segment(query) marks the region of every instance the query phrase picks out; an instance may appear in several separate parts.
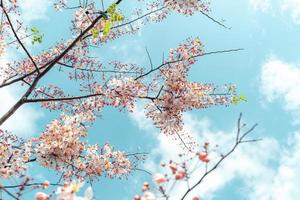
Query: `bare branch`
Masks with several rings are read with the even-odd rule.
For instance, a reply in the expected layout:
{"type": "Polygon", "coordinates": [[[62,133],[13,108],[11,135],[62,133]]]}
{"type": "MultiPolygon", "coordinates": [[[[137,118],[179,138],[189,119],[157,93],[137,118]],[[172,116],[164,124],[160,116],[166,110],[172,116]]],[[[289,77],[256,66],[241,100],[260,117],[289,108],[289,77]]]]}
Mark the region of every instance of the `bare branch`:
{"type": "MultiPolygon", "coordinates": [[[[150,70],[146,73],[135,78],[135,80],[141,79],[142,78],[154,72],[167,65],[173,64],[184,60],[182,59],[178,59],[178,60],[166,62],[153,69],[150,70]]],[[[217,54],[227,53],[239,51],[244,50],[245,49],[240,48],[238,49],[222,50],[218,51],[214,51],[201,54],[196,55],[191,57],[191,58],[195,58],[204,56],[208,55],[217,54]]]]}
{"type": "Polygon", "coordinates": [[[257,125],[257,124],[254,125],[240,137],[239,136],[241,128],[240,122],[241,120],[242,114],[240,114],[238,121],[238,125],[237,130],[238,128],[237,135],[237,139],[235,143],[231,149],[224,155],[219,159],[219,160],[211,169],[207,170],[206,171],[203,175],[194,185],[187,189],[187,190],[182,197],[181,200],[185,199],[189,193],[202,183],[205,178],[218,168],[220,164],[234,152],[240,144],[260,141],[260,139],[247,140],[243,140],[246,136],[252,132],[253,132],[257,125]]]}

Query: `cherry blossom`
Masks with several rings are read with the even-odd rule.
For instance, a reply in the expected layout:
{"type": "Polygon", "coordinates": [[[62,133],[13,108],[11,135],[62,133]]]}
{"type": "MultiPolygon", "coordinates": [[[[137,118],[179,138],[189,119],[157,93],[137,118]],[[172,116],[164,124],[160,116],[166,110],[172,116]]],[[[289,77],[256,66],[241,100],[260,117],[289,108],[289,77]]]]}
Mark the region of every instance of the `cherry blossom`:
{"type": "Polygon", "coordinates": [[[212,84],[204,84],[192,82],[188,82],[187,75],[191,65],[195,63],[198,57],[204,54],[203,46],[198,38],[194,39],[190,38],[176,48],[170,50],[169,60],[166,67],[160,69],[161,73],[157,75],[156,79],[164,81],[165,83],[161,88],[159,97],[148,104],[146,108],[147,109],[146,116],[152,119],[155,126],[159,128],[164,133],[168,135],[173,135],[176,133],[180,138],[179,134],[184,132],[183,128],[182,115],[183,112],[193,109],[207,108],[216,105],[227,105],[231,104],[232,100],[235,96],[235,92],[230,88],[234,87],[231,85],[224,87],[224,89],[220,90],[212,84]]]}
{"type": "Polygon", "coordinates": [[[205,152],[200,152],[199,155],[199,160],[203,161],[204,162],[209,162],[208,154],[205,152]]]}
{"type": "Polygon", "coordinates": [[[169,167],[171,170],[173,174],[175,174],[178,168],[176,163],[172,162],[169,164],[169,167]]]}
{"type": "Polygon", "coordinates": [[[154,179],[156,183],[157,184],[161,184],[167,181],[167,180],[163,174],[156,174],[154,177],[154,179]]]}
{"type": "Polygon", "coordinates": [[[133,165],[124,152],[118,151],[114,151],[112,147],[108,144],[105,144],[101,150],[98,145],[87,145],[84,140],[87,136],[87,128],[82,125],[90,119],[82,113],[80,115],[70,116],[64,115],[58,120],[54,120],[48,125],[46,130],[36,141],[36,150],[37,160],[42,166],[64,172],[65,179],[73,176],[82,177],[88,176],[91,178],[100,176],[105,172],[110,178],[124,176],[131,172],[133,165]]]}
{"type": "Polygon", "coordinates": [[[42,185],[43,189],[47,189],[48,188],[50,184],[49,181],[44,181],[42,185]]]}
{"type": "Polygon", "coordinates": [[[180,13],[187,15],[192,15],[194,12],[199,11],[208,11],[208,3],[203,1],[204,0],[168,0],[164,0],[164,2],[169,9],[174,10],[180,13]]]}
{"type": "Polygon", "coordinates": [[[3,131],[0,128],[0,177],[3,178],[7,179],[12,177],[13,176],[20,175],[25,172],[26,168],[27,168],[26,163],[29,161],[31,153],[31,143],[29,142],[25,142],[19,141],[19,139],[15,136],[3,131]]]}
{"type": "Polygon", "coordinates": [[[61,11],[65,8],[67,7],[67,0],[59,0],[58,2],[54,3],[54,7],[57,11],[61,11]]]}
{"type": "Polygon", "coordinates": [[[179,170],[181,171],[177,171],[175,175],[175,179],[177,180],[181,180],[185,178],[186,176],[186,172],[183,170],[179,170]]]}
{"type": "Polygon", "coordinates": [[[36,192],[35,199],[36,200],[49,200],[50,199],[49,195],[46,194],[42,192],[38,192],[37,194],[36,192]]]}
{"type": "Polygon", "coordinates": [[[3,38],[3,37],[0,36],[0,59],[5,53],[5,42],[3,38]]]}

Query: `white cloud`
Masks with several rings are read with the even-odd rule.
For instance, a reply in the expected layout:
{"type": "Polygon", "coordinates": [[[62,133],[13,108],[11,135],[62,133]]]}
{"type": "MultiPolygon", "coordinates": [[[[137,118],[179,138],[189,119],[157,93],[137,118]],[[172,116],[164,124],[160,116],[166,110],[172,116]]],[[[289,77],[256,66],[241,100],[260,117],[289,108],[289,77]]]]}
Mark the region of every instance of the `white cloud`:
{"type": "MultiPolygon", "coordinates": [[[[1,128],[5,130],[8,130],[12,132],[12,133],[22,137],[27,137],[36,133],[37,127],[37,121],[41,116],[42,118],[42,113],[34,109],[30,106],[24,106],[18,110],[11,118],[7,120],[1,128]]],[[[12,105],[16,102],[17,97],[16,92],[12,92],[12,88],[9,89],[11,90],[5,89],[0,89],[0,116],[1,116],[6,112],[7,112],[12,105]]]]}
{"type": "MultiPolygon", "coordinates": [[[[27,137],[36,133],[37,127],[37,121],[41,116],[42,118],[42,112],[36,110],[31,106],[26,105],[22,107],[19,110],[1,126],[1,129],[8,130],[12,132],[12,133],[22,137],[27,137]]],[[[14,104],[20,97],[20,95],[18,95],[22,92],[18,90],[14,87],[8,86],[10,87],[2,88],[0,90],[0,116],[1,116],[7,112],[14,104]]],[[[2,66],[2,69],[0,69],[0,75],[3,68],[3,66],[6,66],[7,61],[4,57],[3,59],[0,59],[0,66],[2,66]]],[[[0,81],[1,83],[1,79],[0,77],[0,81]]],[[[8,56],[7,54],[6,59],[8,56]]]]}
{"type": "Polygon", "coordinates": [[[271,13],[274,15],[282,13],[287,14],[291,17],[296,24],[300,24],[300,1],[298,0],[249,0],[249,3],[252,9],[256,10],[254,11],[259,11],[271,13]],[[273,12],[268,12],[271,11],[273,12]]]}
{"type": "MultiPolygon", "coordinates": [[[[298,178],[300,174],[300,168],[297,166],[300,161],[300,153],[298,150],[300,146],[300,133],[296,132],[289,137],[288,145],[280,146],[277,140],[270,138],[266,138],[261,142],[249,144],[245,144],[235,151],[229,158],[225,160],[219,168],[207,177],[200,187],[197,188],[189,197],[196,195],[206,199],[213,199],[215,193],[227,186],[233,179],[238,179],[243,181],[243,186],[239,185],[241,191],[246,191],[246,193],[240,194],[243,198],[251,200],[296,200],[300,199],[300,192],[298,188],[300,181],[298,178]]],[[[222,131],[212,131],[211,122],[206,118],[199,119],[186,113],[184,117],[186,128],[198,141],[210,141],[212,146],[217,143],[222,147],[230,147],[234,141],[235,135],[235,128],[227,133],[222,131]]],[[[167,161],[171,159],[176,159],[176,154],[181,150],[167,136],[159,135],[157,131],[148,128],[144,129],[142,125],[148,121],[139,114],[135,116],[135,112],[132,117],[140,126],[144,131],[150,131],[157,138],[157,147],[151,153],[150,158],[155,158],[160,157],[162,161],[167,161]]],[[[175,200],[182,196],[182,191],[186,190],[186,183],[175,186],[172,194],[175,200]]],[[[156,160],[147,161],[146,165],[151,171],[158,172],[161,170],[156,160]]],[[[203,172],[203,168],[199,168],[195,173],[189,184],[195,183],[199,178],[203,172]]]]}
{"type": "Polygon", "coordinates": [[[27,0],[19,3],[21,10],[21,19],[28,23],[28,24],[32,22],[34,20],[47,19],[47,12],[48,8],[52,5],[52,0],[27,0]]]}
{"type": "Polygon", "coordinates": [[[292,112],[295,116],[295,123],[299,123],[300,111],[300,103],[299,99],[300,93],[300,67],[294,64],[286,63],[276,58],[271,58],[262,66],[261,79],[261,91],[267,100],[267,101],[271,102],[278,98],[283,100],[285,110],[292,112]]]}
{"type": "Polygon", "coordinates": [[[270,9],[271,5],[271,4],[270,0],[249,0],[250,6],[255,10],[259,10],[264,12],[270,9]]]}
{"type": "Polygon", "coordinates": [[[249,184],[249,188],[254,187],[250,194],[250,199],[269,200],[279,200],[283,199],[288,200],[295,200],[300,199],[300,192],[299,188],[300,182],[299,178],[300,172],[299,164],[300,160],[300,154],[299,150],[300,144],[300,132],[295,132],[290,136],[289,140],[289,144],[283,148],[278,152],[274,152],[279,164],[277,168],[270,168],[269,171],[274,176],[269,176],[263,173],[257,179],[250,181],[248,180],[249,184]]]}
{"type": "Polygon", "coordinates": [[[281,3],[281,9],[286,12],[289,12],[295,23],[300,24],[300,1],[298,0],[282,0],[281,3]]]}

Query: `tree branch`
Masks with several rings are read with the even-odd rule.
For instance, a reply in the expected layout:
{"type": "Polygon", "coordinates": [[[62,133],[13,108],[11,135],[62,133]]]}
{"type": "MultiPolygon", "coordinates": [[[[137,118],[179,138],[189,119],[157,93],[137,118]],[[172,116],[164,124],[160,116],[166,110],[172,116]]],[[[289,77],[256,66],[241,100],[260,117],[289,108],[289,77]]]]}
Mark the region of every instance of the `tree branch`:
{"type": "MultiPolygon", "coordinates": [[[[173,64],[184,60],[182,59],[178,59],[178,60],[166,62],[162,64],[157,67],[150,70],[146,73],[135,78],[135,80],[141,79],[142,78],[154,72],[167,65],[173,64]]],[[[240,48],[238,49],[222,50],[218,51],[214,51],[201,54],[196,55],[191,57],[191,58],[195,58],[204,56],[208,55],[217,54],[233,52],[244,50],[245,49],[240,48]]]]}
{"type": "MultiPolygon", "coordinates": [[[[83,36],[91,30],[98,21],[106,15],[107,11],[105,11],[105,12],[99,15],[84,31],[79,34],[76,39],[74,39],[72,43],[58,56],[52,61],[50,63],[48,67],[38,75],[29,88],[21,98],[16,102],[14,106],[10,107],[12,108],[0,118],[0,125],[2,125],[10,116],[14,114],[16,110],[21,107],[30,95],[35,88],[38,83],[42,78],[44,76],[52,69],[54,65],[70,51],[83,36]]],[[[120,4],[122,1],[123,0],[119,0],[114,4],[120,4]]]]}
{"type": "Polygon", "coordinates": [[[3,12],[7,19],[13,33],[18,42],[21,46],[22,48],[25,52],[32,62],[37,72],[40,73],[39,69],[37,65],[32,57],[20,39],[17,34],[12,23],[8,14],[6,10],[3,5],[2,3],[1,5],[3,12]]]}
{"type": "Polygon", "coordinates": [[[243,140],[243,138],[244,138],[256,128],[257,124],[253,125],[250,129],[243,134],[243,136],[239,137],[240,131],[242,127],[240,124],[240,119],[241,121],[242,114],[240,114],[240,116],[238,120],[238,125],[237,130],[238,128],[237,136],[238,136],[236,141],[230,151],[229,151],[219,159],[219,160],[210,170],[206,171],[202,177],[191,187],[185,192],[181,199],[182,200],[186,198],[189,193],[202,183],[205,178],[210,174],[217,169],[219,165],[235,151],[239,145],[243,143],[254,142],[260,141],[260,139],[248,140],[243,140]]]}

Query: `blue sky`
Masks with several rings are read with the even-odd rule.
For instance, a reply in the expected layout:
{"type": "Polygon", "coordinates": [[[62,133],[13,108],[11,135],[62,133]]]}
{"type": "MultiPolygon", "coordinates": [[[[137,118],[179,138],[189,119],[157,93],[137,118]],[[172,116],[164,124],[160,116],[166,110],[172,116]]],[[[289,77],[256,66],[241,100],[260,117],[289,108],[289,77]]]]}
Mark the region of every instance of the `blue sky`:
{"type": "MultiPolygon", "coordinates": [[[[299,129],[300,121],[300,58],[299,54],[300,40],[300,2],[296,0],[244,0],[240,1],[224,0],[220,2],[212,0],[211,15],[218,19],[224,19],[227,26],[231,27],[230,31],[219,26],[200,14],[189,17],[174,14],[162,23],[146,25],[138,34],[123,37],[103,46],[97,53],[105,60],[118,59],[125,62],[131,62],[144,66],[149,66],[145,47],[147,47],[155,64],[159,64],[163,53],[167,54],[169,49],[175,47],[186,38],[199,36],[207,51],[244,48],[243,51],[232,53],[207,56],[199,59],[190,72],[190,79],[199,82],[221,85],[228,83],[236,83],[239,93],[247,96],[249,102],[229,107],[216,107],[203,110],[195,110],[184,115],[186,127],[200,142],[209,139],[222,146],[228,146],[226,142],[233,138],[237,119],[240,112],[244,114],[244,120],[249,124],[260,124],[253,136],[264,139],[261,143],[245,145],[230,158],[196,190],[194,194],[200,194],[203,199],[222,199],[295,200],[300,199],[299,181],[300,169],[297,163],[300,163],[300,133],[299,129]]],[[[170,144],[169,140],[160,134],[143,115],[140,101],[134,113],[122,113],[112,109],[104,109],[101,117],[90,130],[90,141],[96,141],[100,143],[109,142],[117,148],[130,152],[145,151],[150,153],[148,160],[141,166],[152,171],[160,170],[155,164],[159,159],[168,160],[175,155],[176,148],[170,144]]],[[[45,0],[25,0],[23,12],[31,26],[37,26],[46,35],[43,45],[31,51],[37,51],[54,43],[59,39],[70,36],[69,25],[70,16],[64,17],[64,14],[54,12],[50,2],[45,0]],[[37,6],[34,11],[29,13],[28,8],[33,5],[37,6]]],[[[129,200],[139,191],[144,180],[152,180],[148,175],[141,172],[135,172],[126,180],[112,180],[102,177],[94,185],[96,199],[108,200],[113,199],[129,200]]],[[[38,106],[28,106],[17,113],[16,117],[11,119],[6,126],[21,136],[35,135],[41,132],[47,123],[56,117],[58,113],[50,113],[40,110],[38,106]],[[13,125],[16,121],[20,122],[18,127],[13,125]]],[[[3,106],[0,110],[2,113],[21,92],[15,88],[1,91],[0,102],[3,106]]],[[[35,167],[31,174],[41,179],[52,177],[53,172],[35,167]]],[[[66,78],[62,73],[59,77],[50,74],[44,82],[53,82],[53,78],[65,84],[66,78]]],[[[128,6],[126,0],[121,8],[125,9],[136,5],[131,0],[128,6]]],[[[26,199],[32,199],[31,194],[26,199]]],[[[10,55],[8,60],[14,57],[10,55]]]]}

